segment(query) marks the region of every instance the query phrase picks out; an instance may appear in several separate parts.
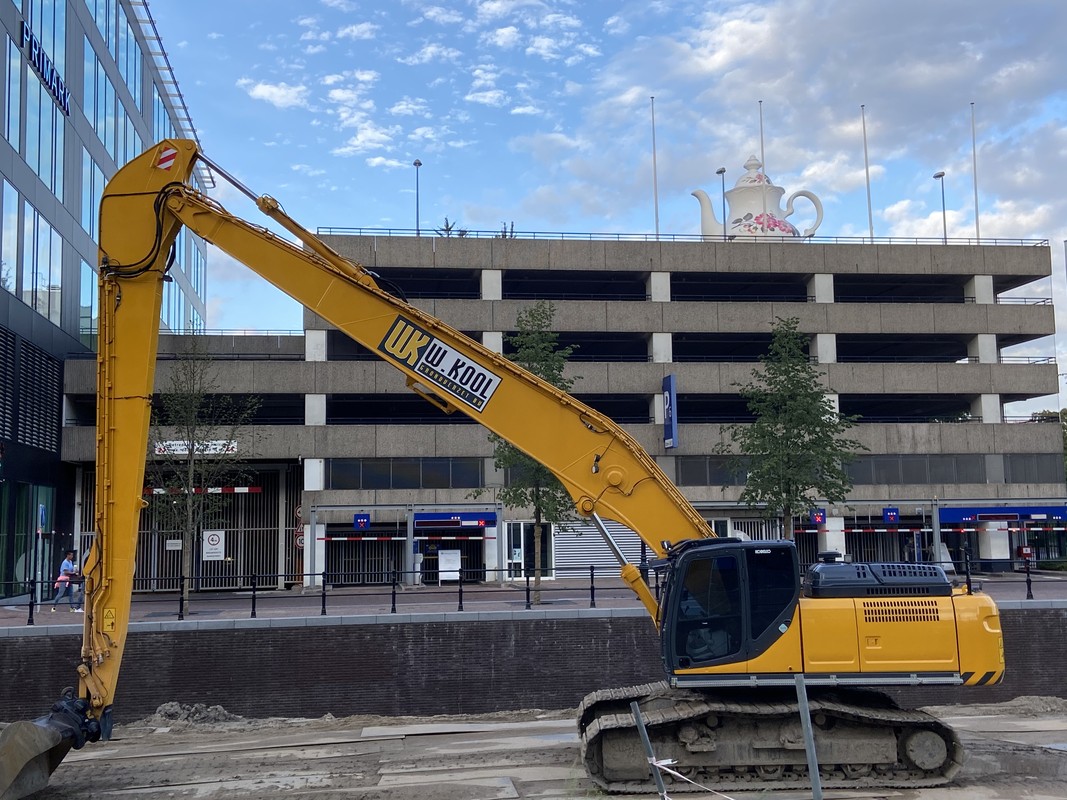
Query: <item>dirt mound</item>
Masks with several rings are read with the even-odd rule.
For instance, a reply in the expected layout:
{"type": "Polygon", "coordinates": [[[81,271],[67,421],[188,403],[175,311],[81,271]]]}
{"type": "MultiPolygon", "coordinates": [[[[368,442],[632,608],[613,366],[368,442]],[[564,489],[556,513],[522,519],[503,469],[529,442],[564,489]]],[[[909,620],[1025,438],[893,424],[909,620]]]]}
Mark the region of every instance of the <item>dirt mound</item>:
{"type": "Polygon", "coordinates": [[[178,726],[241,722],[245,718],[228,712],[220,705],[209,706],[199,703],[190,705],[173,702],[168,702],[159,706],[154,715],[133,724],[139,727],[174,727],[176,722],[178,726]]]}

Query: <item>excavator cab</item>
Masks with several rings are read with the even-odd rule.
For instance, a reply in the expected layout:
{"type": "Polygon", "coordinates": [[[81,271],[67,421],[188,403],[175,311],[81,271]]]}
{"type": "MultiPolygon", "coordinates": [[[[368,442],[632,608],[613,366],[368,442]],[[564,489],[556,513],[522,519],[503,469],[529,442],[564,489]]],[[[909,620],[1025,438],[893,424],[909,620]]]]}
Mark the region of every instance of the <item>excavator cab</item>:
{"type": "Polygon", "coordinates": [[[789,627],[795,617],[800,588],[798,555],[795,546],[790,541],[743,541],[736,539],[686,541],[671,552],[671,565],[661,605],[662,656],[669,675],[687,669],[734,663],[743,664],[767,650],[789,627]]]}

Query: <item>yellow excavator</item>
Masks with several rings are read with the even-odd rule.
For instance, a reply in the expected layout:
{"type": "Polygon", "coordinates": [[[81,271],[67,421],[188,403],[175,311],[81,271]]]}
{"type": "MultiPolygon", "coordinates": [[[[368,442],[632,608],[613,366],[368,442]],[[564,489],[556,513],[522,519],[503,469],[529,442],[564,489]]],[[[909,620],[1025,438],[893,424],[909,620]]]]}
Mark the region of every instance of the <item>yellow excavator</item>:
{"type": "Polygon", "coordinates": [[[958,770],[963,752],[953,730],[921,712],[899,709],[876,689],[889,686],[995,684],[1005,671],[999,613],[990,597],[955,585],[934,565],[845,563],[828,558],[802,574],[793,542],[720,539],[638,443],[613,421],[389,292],[373,273],[347,260],[287,216],[273,197],[255,195],[202,154],[194,141],[174,139],[158,143],[120,170],[105,188],[100,211],[98,397],[94,543],[85,563],[85,618],[77,687],[66,690],[42,718],[10,724],[0,734],[0,800],[27,797],[42,788],[68,751],[111,736],[116,687],[128,629],[163,287],[173,262],[172,245],[183,226],[241,262],[404,373],[409,387],[446,412],[462,411],[551,470],[571,495],[578,513],[595,524],[620,560],[622,577],[642,601],[659,630],[666,680],[658,684],[593,692],[578,708],[582,755],[592,781],[610,792],[650,789],[649,764],[639,733],[647,732],[658,758],[672,759],[679,774],[719,789],[801,779],[808,768],[793,682],[800,674],[812,691],[809,710],[824,785],[913,787],[947,782],[958,770]],[[301,247],[232,215],[190,183],[193,170],[201,161],[253,199],[261,211],[300,240],[301,247]],[[621,522],[644,540],[665,583],[658,601],[635,565],[627,563],[602,521],[621,522]]]}

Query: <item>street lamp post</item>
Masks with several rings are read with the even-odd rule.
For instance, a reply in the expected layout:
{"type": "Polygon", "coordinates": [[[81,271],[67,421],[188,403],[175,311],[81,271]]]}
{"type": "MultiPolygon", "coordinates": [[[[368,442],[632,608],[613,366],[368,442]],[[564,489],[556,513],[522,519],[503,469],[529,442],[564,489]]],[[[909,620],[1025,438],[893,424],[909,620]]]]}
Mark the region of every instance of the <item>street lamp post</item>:
{"type": "Polygon", "coordinates": [[[720,176],[721,180],[722,223],[723,239],[725,242],[727,239],[727,228],[725,196],[725,179],[726,167],[721,167],[716,170],[716,174],[720,176]]]}
{"type": "Polygon", "coordinates": [[[945,198],[944,182],[945,172],[943,171],[937,171],[932,177],[940,182],[942,205],[943,229],[943,244],[947,244],[947,222],[945,198]]]}
{"type": "Polygon", "coordinates": [[[415,194],[416,202],[416,237],[420,236],[420,211],[419,188],[419,169],[422,165],[422,161],[416,158],[413,163],[416,173],[416,190],[415,194]]]}

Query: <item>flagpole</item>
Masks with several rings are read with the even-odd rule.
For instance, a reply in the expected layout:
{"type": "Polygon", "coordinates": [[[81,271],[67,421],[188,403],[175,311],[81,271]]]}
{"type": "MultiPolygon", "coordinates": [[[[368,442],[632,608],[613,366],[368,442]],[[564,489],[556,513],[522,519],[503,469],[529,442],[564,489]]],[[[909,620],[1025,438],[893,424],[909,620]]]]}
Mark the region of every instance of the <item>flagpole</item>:
{"type": "Polygon", "coordinates": [[[863,142],[866,183],[867,204],[868,210],[869,231],[872,244],[874,239],[873,216],[868,152],[867,137],[865,121],[865,105],[861,104],[861,118],[863,142]]]}
{"type": "Polygon", "coordinates": [[[976,239],[980,245],[980,235],[979,216],[978,193],[977,160],[976,135],[975,122],[975,103],[971,102],[972,152],[974,195],[976,239]]]}
{"type": "MultiPolygon", "coordinates": [[[[766,174],[764,143],[764,134],[763,113],[762,109],[763,101],[759,99],[759,121],[760,143],[760,159],[761,165],[760,170],[765,179],[766,174]]],[[[761,227],[765,231],[767,208],[766,209],[767,191],[761,191],[761,196],[763,204],[762,213],[763,211],[763,223],[761,227]]]]}
{"type": "Polygon", "coordinates": [[[651,105],[652,145],[653,188],[654,196],[655,232],[656,238],[659,238],[660,229],[658,199],[658,180],[657,167],[656,144],[655,118],[654,109],[654,96],[650,97],[651,105]]]}

